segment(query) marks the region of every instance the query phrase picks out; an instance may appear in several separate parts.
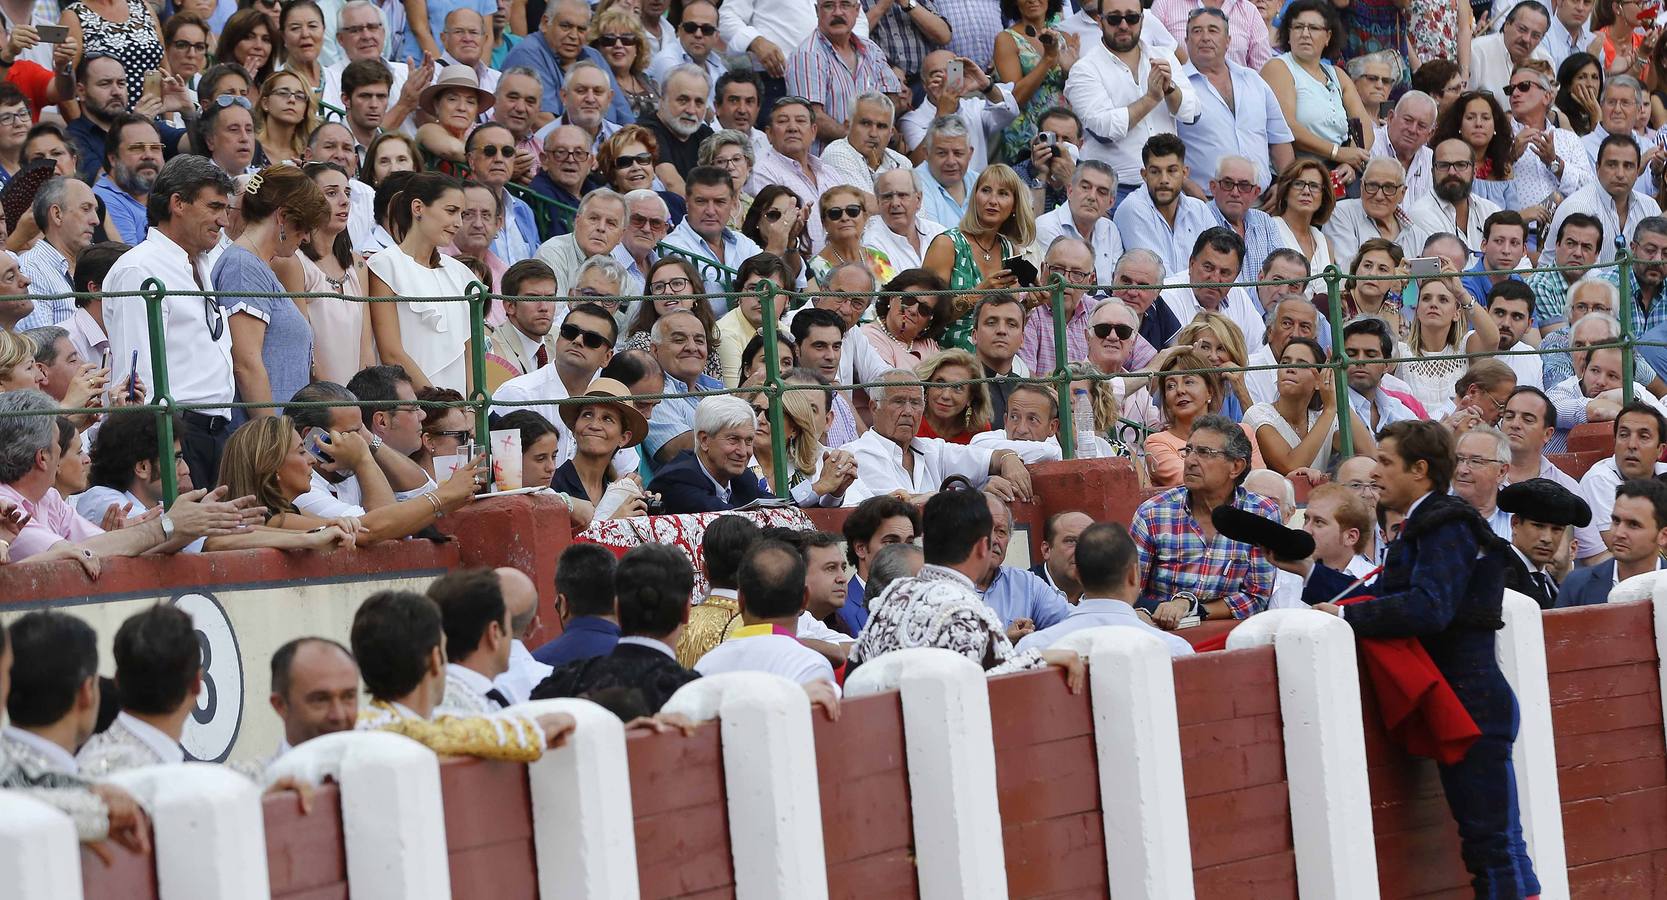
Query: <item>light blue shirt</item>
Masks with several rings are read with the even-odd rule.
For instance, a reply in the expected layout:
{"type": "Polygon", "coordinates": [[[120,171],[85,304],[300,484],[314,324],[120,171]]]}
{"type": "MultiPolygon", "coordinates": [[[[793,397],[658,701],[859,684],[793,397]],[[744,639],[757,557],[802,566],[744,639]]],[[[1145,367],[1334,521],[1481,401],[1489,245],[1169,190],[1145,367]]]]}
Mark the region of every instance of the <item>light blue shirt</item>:
{"type": "MultiPolygon", "coordinates": [[[[966,210],[966,204],[957,202],[949,193],[932,175],[926,163],[922,162],[915,167],[923,188],[923,194],[920,215],[948,228],[958,227],[966,210]]],[[[963,178],[964,195],[971,200],[975,178],[970,169],[963,178]]]]}
{"type": "MultiPolygon", "coordinates": [[[[42,295],[70,293],[73,289],[70,279],[69,264],[61,252],[48,241],[43,238],[27,251],[17,256],[21,269],[31,282],[30,294],[34,296],[34,307],[30,314],[16,324],[15,330],[19,332],[38,327],[60,325],[73,316],[75,310],[74,301],[68,298],[44,299],[42,295]]],[[[99,360],[85,360],[95,363],[99,360]]]]}
{"type": "MultiPolygon", "coordinates": [[[[544,90],[540,109],[560,117],[564,111],[561,90],[565,81],[565,67],[558,58],[545,37],[541,33],[527,36],[503,60],[503,70],[523,65],[537,72],[544,90]]],[[[595,48],[585,46],[580,58],[589,59],[601,66],[605,72],[610,70],[605,60],[595,48]]],[[[495,6],[484,14],[489,18],[495,11],[495,6]]],[[[432,5],[430,11],[431,22],[435,21],[432,5]]],[[[415,54],[412,58],[419,58],[421,54],[415,54]]]]}
{"type": "Polygon", "coordinates": [[[508,266],[533,257],[539,245],[537,225],[533,211],[527,203],[514,195],[506,193],[505,225],[490,245],[490,251],[508,266]]]}
{"type": "MultiPolygon", "coordinates": [[[[724,228],[722,234],[723,258],[716,260],[731,270],[738,269],[745,260],[763,251],[754,241],[734,229],[724,228]]],[[[714,258],[714,252],[694,229],[687,215],[663,240],[665,245],[685,250],[707,259],[714,258]]],[[[724,273],[709,266],[701,266],[705,282],[704,291],[708,293],[723,293],[729,289],[722,279],[724,273]]],[[[729,302],[720,298],[713,298],[708,301],[714,316],[720,316],[728,311],[729,302]]]]}
{"type": "MultiPolygon", "coordinates": [[[[696,408],[701,397],[676,397],[660,401],[655,407],[649,425],[648,437],[645,442],[650,455],[655,454],[666,444],[680,435],[693,430],[696,408]]],[[[692,390],[720,390],[724,387],[720,381],[704,374],[699,375],[693,388],[666,372],[663,393],[670,394],[686,392],[692,390]]]]}
{"type": "Polygon", "coordinates": [[[1022,638],[1015,647],[1016,652],[1049,649],[1068,635],[1078,631],[1099,627],[1129,627],[1144,630],[1163,639],[1172,657],[1188,656],[1195,652],[1189,642],[1175,634],[1164,631],[1142,620],[1128,602],[1115,599],[1090,599],[1085,597],[1072,609],[1064,620],[1052,626],[1038,630],[1022,638]]]}
{"type": "Polygon", "coordinates": [[[1396,422],[1419,418],[1401,401],[1381,390],[1377,391],[1376,400],[1370,399],[1351,388],[1349,392],[1349,400],[1352,411],[1374,432],[1381,432],[1383,428],[1396,422]],[[1378,416],[1376,428],[1372,427],[1374,405],[1378,416]]]}
{"type": "Polygon", "coordinates": [[[95,195],[102,199],[119,234],[109,236],[114,240],[118,239],[135,246],[144,240],[148,233],[148,216],[145,206],[114,183],[108,174],[103,174],[93,185],[95,195]]]}
{"type": "Polygon", "coordinates": [[[1217,224],[1205,201],[1183,195],[1179,199],[1172,228],[1155,207],[1146,188],[1143,186],[1127,196],[1116,208],[1113,219],[1126,248],[1145,248],[1157,253],[1164,261],[1165,273],[1186,272],[1193,246],[1200,233],[1217,224]]]}
{"type": "Polygon", "coordinates": [[[1192,122],[1177,122],[1177,134],[1186,142],[1188,163],[1194,181],[1203,187],[1215,177],[1218,161],[1222,156],[1235,155],[1246,157],[1257,164],[1257,178],[1261,184],[1267,184],[1271,176],[1270,144],[1291,143],[1294,138],[1271,87],[1253,70],[1226,60],[1233,87],[1234,101],[1231,107],[1207,77],[1190,62],[1181,69],[1199,98],[1202,113],[1192,122]]]}
{"type": "Polygon", "coordinates": [[[1061,593],[1047,582],[1025,569],[1002,565],[988,588],[983,591],[983,600],[1002,620],[1004,626],[1009,627],[1017,618],[1029,618],[1039,630],[1062,622],[1070,614],[1071,606],[1061,593]]]}
{"type": "MultiPolygon", "coordinates": [[[[472,9],[479,13],[489,25],[498,5],[492,0],[429,0],[427,7],[428,23],[434,44],[443,49],[441,37],[445,19],[452,11],[459,9],[472,9]]],[[[403,32],[401,53],[395,55],[397,59],[411,58],[421,60],[424,54],[421,46],[417,40],[412,23],[407,19],[403,32]]]]}
{"type": "MultiPolygon", "coordinates": [[[[621,286],[622,294],[629,296],[645,294],[646,272],[640,267],[622,243],[615,246],[611,253],[612,258],[624,268],[627,276],[626,283],[621,286]]],[[[651,266],[659,255],[650,249],[648,256],[651,266]]],[[[622,330],[621,337],[625,337],[622,330]]]]}

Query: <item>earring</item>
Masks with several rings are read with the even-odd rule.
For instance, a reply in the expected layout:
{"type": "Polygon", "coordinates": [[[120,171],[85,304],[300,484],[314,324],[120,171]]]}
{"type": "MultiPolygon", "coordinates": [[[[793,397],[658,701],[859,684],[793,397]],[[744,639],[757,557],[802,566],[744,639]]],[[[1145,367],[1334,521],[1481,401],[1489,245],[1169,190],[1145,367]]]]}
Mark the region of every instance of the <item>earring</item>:
{"type": "Polygon", "coordinates": [[[280,225],[279,236],[280,242],[287,240],[287,235],[286,231],[282,225],[280,225]]]}

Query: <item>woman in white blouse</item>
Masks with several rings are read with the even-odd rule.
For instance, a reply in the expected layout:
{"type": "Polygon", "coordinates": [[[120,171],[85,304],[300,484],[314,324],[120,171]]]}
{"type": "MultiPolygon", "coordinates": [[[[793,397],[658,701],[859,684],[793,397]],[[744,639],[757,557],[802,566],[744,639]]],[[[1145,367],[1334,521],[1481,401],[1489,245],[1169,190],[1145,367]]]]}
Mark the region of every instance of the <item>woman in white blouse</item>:
{"type": "MultiPolygon", "coordinates": [[[[1302,469],[1325,473],[1340,448],[1335,381],[1331,371],[1317,367],[1326,361],[1325,350],[1313,339],[1297,337],[1288,342],[1278,361],[1288,367],[1278,370],[1277,399],[1270,403],[1260,403],[1248,408],[1242,423],[1255,434],[1257,444],[1269,468],[1287,476],[1302,469]]],[[[1371,455],[1376,449],[1370,429],[1350,410],[1348,418],[1356,455],[1371,455]]]]}
{"type": "Polygon", "coordinates": [[[1396,374],[1409,385],[1414,396],[1428,410],[1453,400],[1455,384],[1469,366],[1465,358],[1424,360],[1420,357],[1442,357],[1496,350],[1498,345],[1498,327],[1485,306],[1475,303],[1460,286],[1449,261],[1443,260],[1442,268],[1447,277],[1430,278],[1419,283],[1413,321],[1408,326],[1407,343],[1397,345],[1396,356],[1407,361],[1398,364],[1396,374]],[[1468,317],[1472,329],[1466,337],[1465,322],[1468,317]]]}
{"type": "Polygon", "coordinates": [[[1323,164],[1310,158],[1299,158],[1280,176],[1264,209],[1274,220],[1281,245],[1297,251],[1309,260],[1310,272],[1323,272],[1333,259],[1329,240],[1320,230],[1328,221],[1336,203],[1329,173],[1323,164]]]}
{"type": "Polygon", "coordinates": [[[466,391],[465,343],[470,334],[470,306],[461,299],[474,276],[466,266],[438,250],[451,243],[460,226],[464,197],[460,183],[440,173],[423,173],[412,177],[388,205],[395,232],[405,235],[398,245],[379,251],[368,259],[370,296],[416,298],[371,304],[371,318],[377,348],[382,363],[403,366],[416,389],[432,386],[466,391]]]}

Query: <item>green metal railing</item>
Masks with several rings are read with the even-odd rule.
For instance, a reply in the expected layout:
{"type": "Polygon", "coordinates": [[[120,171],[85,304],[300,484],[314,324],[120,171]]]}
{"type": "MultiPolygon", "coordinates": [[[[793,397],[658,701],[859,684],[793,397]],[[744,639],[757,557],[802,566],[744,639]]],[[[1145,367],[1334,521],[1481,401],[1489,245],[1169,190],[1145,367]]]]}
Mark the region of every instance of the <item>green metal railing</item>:
{"type": "MultiPolygon", "coordinates": [[[[163,320],[164,297],[217,297],[223,305],[240,298],[267,295],[231,292],[171,291],[156,279],[148,279],[137,294],[35,295],[43,299],[91,296],[118,303],[137,297],[145,303],[151,362],[152,402],[124,408],[157,413],[159,458],[171,459],[174,439],[172,413],[183,410],[224,409],[324,408],[348,405],[376,408],[376,403],[179,403],[172,396],[163,320]]],[[[644,400],[762,393],[769,399],[770,455],[776,495],[787,496],[789,479],[782,401],[787,391],[827,391],[823,385],[786,384],[778,348],[779,318],[790,302],[842,296],[833,292],[794,292],[764,282],[756,292],[697,295],[703,298],[735,300],[755,296],[761,304],[765,377],[763,385],[637,397],[644,400]]],[[[948,381],[867,382],[836,386],[843,392],[895,385],[942,386],[985,384],[1002,381],[1051,386],[1058,396],[1059,441],[1064,459],[1076,458],[1072,382],[1138,377],[1149,373],[1072,374],[1066,336],[1065,283],[1057,278],[1046,287],[1051,311],[1056,368],[1027,378],[1004,376],[948,381]]],[[[465,408],[472,413],[477,441],[489,447],[490,408],[602,402],[588,397],[551,398],[522,401],[494,401],[486,392],[485,319],[493,299],[520,300],[491,293],[477,281],[461,297],[425,299],[470,304],[470,370],[472,387],[465,401],[449,403],[418,401],[419,406],[465,408]]],[[[1354,446],[1349,426],[1347,369],[1353,362],[1344,349],[1342,291],[1344,282],[1428,280],[1409,276],[1348,276],[1331,266],[1323,272],[1333,347],[1332,358],[1311,367],[1331,370],[1339,400],[1339,459],[1353,456],[1354,446]]],[[[1623,349],[1623,399],[1631,401],[1636,346],[1667,347],[1667,342],[1645,342],[1633,333],[1633,260],[1622,246],[1613,262],[1574,267],[1549,267],[1533,271],[1571,272],[1613,268],[1618,272],[1620,337],[1617,341],[1589,347],[1623,349]]],[[[358,297],[322,292],[289,295],[299,300],[325,298],[361,302],[402,302],[402,297],[358,297]]],[[[1171,370],[1179,374],[1207,374],[1288,368],[1279,364],[1171,370]]],[[[161,466],[163,492],[170,503],[178,492],[172,466],[161,466]]],[[[1244,287],[1307,285],[1312,279],[1240,283],[1244,287]]],[[[62,415],[108,412],[98,407],[22,413],[62,415]]],[[[1417,356],[1417,360],[1472,359],[1489,353],[1417,356]]],[[[1467,272],[1427,277],[1453,279],[1476,275],[1530,274],[1523,272],[1467,272]]],[[[1123,420],[1101,423],[1104,430],[1142,428],[1138,423],[1123,420]]],[[[874,295],[894,297],[941,295],[933,291],[899,291],[874,295]]],[[[596,298],[624,303],[652,302],[652,296],[596,298]]],[[[1151,291],[1220,285],[1155,285],[1142,288],[1151,291]]],[[[990,289],[956,292],[968,295],[1006,294],[1011,292],[990,289]]],[[[1398,363],[1414,359],[1396,357],[1372,363],[1398,363]]],[[[1088,291],[1126,290],[1123,286],[1106,286],[1088,291]]],[[[412,405],[407,401],[381,404],[388,407],[412,405]]],[[[1562,350],[1535,350],[1538,355],[1562,350]]]]}

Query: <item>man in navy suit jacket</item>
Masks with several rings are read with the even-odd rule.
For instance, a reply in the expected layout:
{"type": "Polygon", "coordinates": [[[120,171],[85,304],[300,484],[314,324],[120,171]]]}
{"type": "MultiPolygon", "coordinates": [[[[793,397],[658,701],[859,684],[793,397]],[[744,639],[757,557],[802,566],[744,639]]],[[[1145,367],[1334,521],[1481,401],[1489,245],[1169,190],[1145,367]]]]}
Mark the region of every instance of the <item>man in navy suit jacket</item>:
{"type": "Polygon", "coordinates": [[[1558,608],[1606,603],[1613,586],[1633,576],[1661,569],[1661,552],[1667,549],[1667,485],[1653,479],[1633,479],[1622,483],[1617,489],[1609,534],[1611,559],[1600,564],[1572,572],[1564,581],[1555,604],[1558,608]]]}
{"type": "Polygon", "coordinates": [[[613,553],[600,545],[575,543],[569,546],[559,557],[556,578],[557,605],[566,618],[560,635],[533,652],[534,659],[549,666],[559,667],[571,662],[606,655],[613,650],[620,636],[616,607],[614,581],[616,562],[613,553]]]}
{"type": "Polygon", "coordinates": [[[702,399],[696,410],[694,426],[694,447],[678,454],[656,472],[652,480],[652,489],[661,495],[664,512],[670,514],[724,511],[744,506],[755,499],[774,497],[747,468],[753,457],[753,441],[756,428],[756,416],[750,404],[735,396],[713,396],[702,399]]]}

